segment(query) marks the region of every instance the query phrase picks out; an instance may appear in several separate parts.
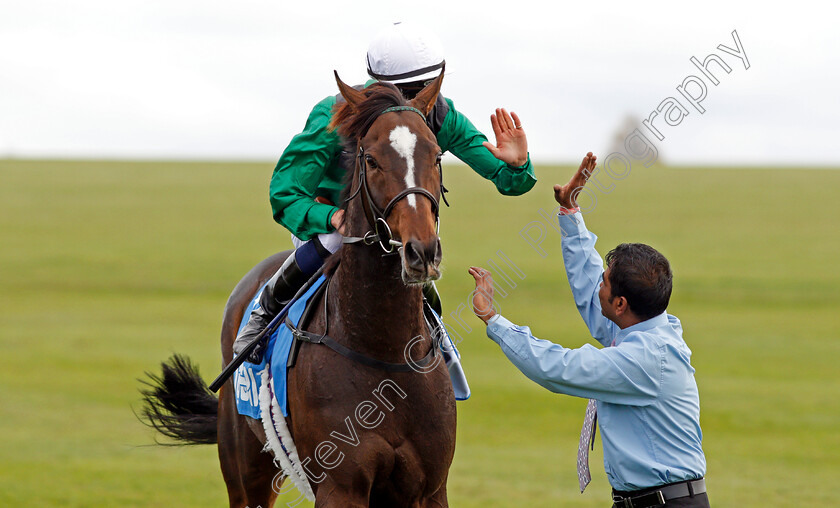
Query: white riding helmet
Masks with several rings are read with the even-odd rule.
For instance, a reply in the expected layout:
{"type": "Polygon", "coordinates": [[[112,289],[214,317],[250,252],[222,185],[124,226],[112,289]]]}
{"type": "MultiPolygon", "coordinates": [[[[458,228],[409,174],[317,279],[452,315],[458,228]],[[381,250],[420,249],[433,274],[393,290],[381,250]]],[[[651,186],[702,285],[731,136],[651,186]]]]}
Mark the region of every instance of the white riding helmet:
{"type": "Polygon", "coordinates": [[[367,71],[372,78],[396,84],[429,80],[438,76],[444,64],[442,44],[435,34],[408,23],[397,22],[379,33],[370,44],[367,54],[367,71]]]}

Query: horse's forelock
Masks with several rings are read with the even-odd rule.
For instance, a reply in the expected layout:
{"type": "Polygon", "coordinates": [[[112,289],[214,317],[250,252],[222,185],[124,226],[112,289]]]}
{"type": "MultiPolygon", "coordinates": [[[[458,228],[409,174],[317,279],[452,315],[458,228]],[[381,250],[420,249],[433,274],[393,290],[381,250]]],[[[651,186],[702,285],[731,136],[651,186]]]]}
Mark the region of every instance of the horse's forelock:
{"type": "Polygon", "coordinates": [[[393,106],[405,106],[409,103],[402,94],[394,85],[389,83],[377,82],[364,89],[365,100],[360,103],[356,111],[349,103],[343,101],[336,104],[332,119],[329,126],[331,130],[338,129],[338,133],[346,139],[356,141],[364,135],[379,115],[386,109],[393,106]]]}
{"type": "MultiPolygon", "coordinates": [[[[342,100],[335,105],[333,114],[329,126],[331,130],[338,129],[338,133],[343,137],[344,150],[355,154],[358,141],[367,131],[382,112],[389,107],[396,106],[405,106],[410,103],[392,83],[377,82],[364,89],[365,99],[359,106],[356,112],[348,102],[342,100]]],[[[354,175],[353,170],[346,172],[340,208],[346,208],[345,200],[353,190],[351,185],[354,175]]]]}

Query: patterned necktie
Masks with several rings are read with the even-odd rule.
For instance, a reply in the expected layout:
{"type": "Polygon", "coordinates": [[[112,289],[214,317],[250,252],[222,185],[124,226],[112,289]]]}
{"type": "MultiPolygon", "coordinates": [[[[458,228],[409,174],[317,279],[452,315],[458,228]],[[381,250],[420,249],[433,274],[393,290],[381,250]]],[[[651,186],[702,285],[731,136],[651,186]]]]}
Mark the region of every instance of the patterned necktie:
{"type": "Polygon", "coordinates": [[[577,469],[580,489],[582,494],[590,482],[591,478],[589,467],[589,456],[590,444],[594,447],[594,436],[595,424],[597,419],[596,410],[596,400],[590,399],[587,405],[583,424],[580,437],[577,459],[577,469]]]}

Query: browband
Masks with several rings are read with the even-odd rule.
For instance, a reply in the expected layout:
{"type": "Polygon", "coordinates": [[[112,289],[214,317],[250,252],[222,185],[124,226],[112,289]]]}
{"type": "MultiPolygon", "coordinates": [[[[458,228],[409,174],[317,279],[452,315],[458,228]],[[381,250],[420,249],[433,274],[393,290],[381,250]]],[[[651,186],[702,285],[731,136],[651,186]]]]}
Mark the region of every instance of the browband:
{"type": "Polygon", "coordinates": [[[417,108],[410,106],[393,106],[385,109],[379,114],[384,114],[390,112],[410,111],[414,112],[418,114],[422,117],[425,123],[426,117],[422,111],[417,108]]]}

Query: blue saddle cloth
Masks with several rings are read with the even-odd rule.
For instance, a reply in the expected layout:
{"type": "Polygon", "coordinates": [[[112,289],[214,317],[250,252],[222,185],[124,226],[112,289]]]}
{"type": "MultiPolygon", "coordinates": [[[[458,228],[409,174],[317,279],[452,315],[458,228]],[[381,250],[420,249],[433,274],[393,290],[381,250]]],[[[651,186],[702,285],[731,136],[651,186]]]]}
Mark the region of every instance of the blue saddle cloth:
{"type": "MultiPolygon", "coordinates": [[[[259,401],[259,391],[267,365],[274,383],[275,394],[283,415],[288,417],[287,388],[287,366],[289,354],[294,341],[291,331],[285,324],[280,324],[269,338],[266,351],[260,364],[244,362],[234,374],[235,399],[238,413],[257,419],[261,419],[261,411],[259,401]]],[[[433,322],[429,323],[432,333],[442,334],[438,343],[450,375],[456,400],[460,401],[467,400],[470,396],[470,389],[460,362],[460,354],[452,341],[440,316],[432,310],[433,322]]],[[[288,317],[297,328],[306,305],[316,291],[326,280],[326,276],[321,276],[316,282],[289,310],[288,317]]],[[[256,294],[245,311],[238,333],[242,330],[254,309],[259,305],[259,299],[265,285],[256,294]]]]}
{"type": "MultiPolygon", "coordinates": [[[[238,412],[243,415],[258,419],[262,416],[259,403],[259,392],[266,366],[269,366],[274,384],[275,394],[283,415],[288,417],[287,390],[287,364],[290,351],[294,341],[292,334],[288,327],[281,323],[269,338],[265,353],[260,364],[245,362],[238,368],[234,375],[235,399],[238,412]]],[[[317,282],[298,300],[293,304],[288,313],[288,317],[295,326],[297,326],[307,303],[314,293],[326,280],[326,276],[321,276],[317,282]]],[[[243,314],[238,333],[242,330],[254,309],[259,305],[259,299],[265,287],[264,285],[256,294],[243,314]]]]}

